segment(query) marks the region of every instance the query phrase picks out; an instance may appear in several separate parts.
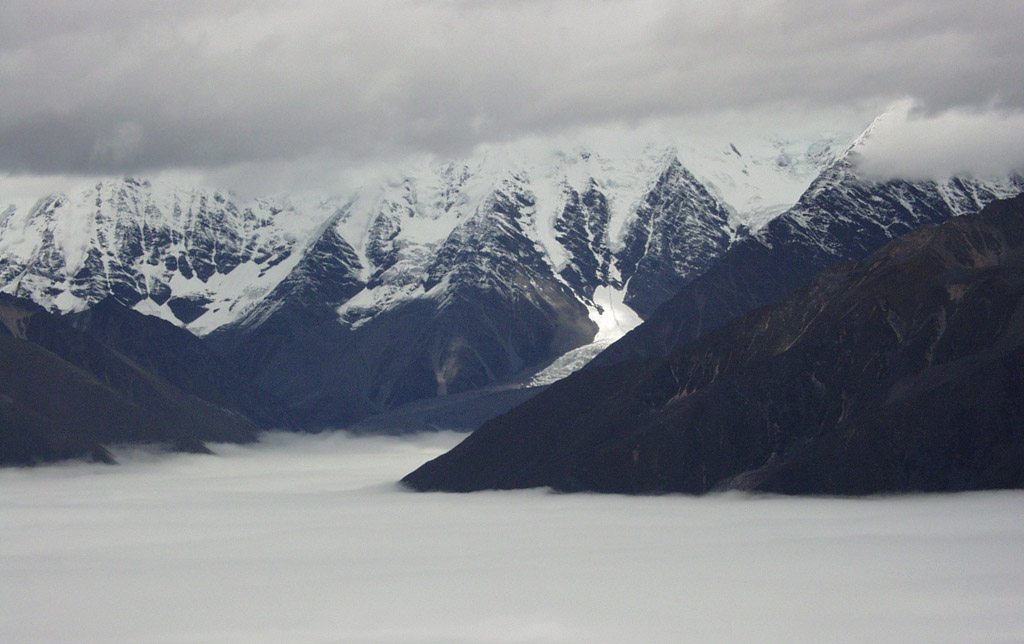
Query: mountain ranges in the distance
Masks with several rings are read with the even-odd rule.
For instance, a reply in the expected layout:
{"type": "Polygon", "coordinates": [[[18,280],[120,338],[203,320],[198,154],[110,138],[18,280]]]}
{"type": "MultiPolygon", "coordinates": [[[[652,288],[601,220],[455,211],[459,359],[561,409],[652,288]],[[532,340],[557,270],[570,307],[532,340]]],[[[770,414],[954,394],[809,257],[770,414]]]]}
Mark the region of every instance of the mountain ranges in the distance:
{"type": "Polygon", "coordinates": [[[302,201],[260,199],[245,201],[218,191],[133,179],[100,182],[9,210],[0,219],[0,291],[32,300],[55,314],[78,313],[108,299],[188,329],[249,374],[255,384],[288,403],[295,423],[308,428],[339,427],[413,401],[521,382],[562,354],[601,337],[605,343],[637,323],[773,211],[773,199],[793,199],[844,149],[841,141],[815,140],[803,143],[727,146],[712,153],[690,150],[686,157],[699,167],[703,180],[682,163],[678,149],[652,149],[614,160],[582,149],[525,161],[498,148],[459,163],[433,163],[400,172],[341,197],[302,201]],[[724,194],[740,206],[726,205],[724,194]]]}
{"type": "MultiPolygon", "coordinates": [[[[265,199],[241,204],[223,193],[131,180],[105,182],[0,215],[0,290],[38,303],[42,309],[9,297],[4,303],[11,317],[47,318],[90,340],[187,400],[197,399],[238,421],[235,433],[211,431],[215,423],[192,421],[194,440],[248,440],[258,428],[325,428],[359,424],[374,429],[372,418],[400,407],[464,398],[479,410],[501,411],[529,396],[515,387],[560,356],[595,341],[593,353],[643,319],[648,320],[598,357],[595,366],[664,356],[742,313],[777,299],[836,262],[859,259],[913,229],[972,212],[1024,189],[1019,175],[986,182],[967,178],[919,182],[863,180],[856,172],[856,151],[834,142],[746,157],[736,148],[720,153],[724,160],[690,171],[684,155],[660,152],[637,162],[609,161],[587,151],[562,156],[556,164],[533,168],[492,159],[483,164],[446,164],[307,209],[265,199]],[[773,204],[751,200],[750,176],[792,186],[807,185],[796,204],[773,218],[773,204]],[[745,194],[739,207],[724,197],[745,194]]],[[[72,418],[50,418],[5,388],[0,423],[5,441],[19,426],[48,427],[51,433],[75,434],[72,418]]],[[[7,344],[31,344],[91,378],[95,364],[56,350],[49,339],[11,331],[7,344]]],[[[96,445],[79,446],[83,455],[106,443],[145,439],[186,446],[191,442],[154,426],[145,436],[88,434],[96,445]]],[[[32,455],[27,447],[23,463],[67,456],[59,451],[32,455]]],[[[139,409],[151,403],[125,398],[139,409]]]]}
{"type": "Polygon", "coordinates": [[[733,489],[792,494],[859,494],[912,491],[954,491],[1024,487],[1024,195],[991,203],[980,213],[925,227],[892,242],[859,262],[846,262],[823,272],[793,294],[737,318],[664,356],[589,368],[569,376],[513,410],[484,424],[454,449],[408,475],[403,482],[418,490],[471,491],[545,486],[558,490],[627,493],[702,492],[733,489]]]}

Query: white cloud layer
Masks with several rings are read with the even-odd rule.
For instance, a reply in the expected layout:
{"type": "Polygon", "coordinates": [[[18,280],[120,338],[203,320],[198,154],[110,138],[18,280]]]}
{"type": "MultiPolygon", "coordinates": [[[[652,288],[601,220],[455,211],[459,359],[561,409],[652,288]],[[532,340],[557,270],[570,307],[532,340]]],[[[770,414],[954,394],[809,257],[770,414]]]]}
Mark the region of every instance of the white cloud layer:
{"type": "Polygon", "coordinates": [[[58,174],[150,172],[171,168],[219,168],[321,158],[343,165],[413,153],[452,155],[481,143],[562,132],[569,128],[617,124],[634,125],[661,118],[768,110],[782,122],[808,110],[857,109],[866,114],[907,95],[931,111],[992,106],[1008,112],[1024,111],[1024,44],[1018,29],[1024,22],[1024,3],[997,0],[965,3],[960,0],[752,0],[616,0],[547,2],[502,0],[386,0],[342,3],[313,0],[279,3],[226,0],[137,2],[126,0],[43,0],[0,4],[0,172],[58,174]]]}
{"type": "Polygon", "coordinates": [[[441,434],[409,440],[336,436],[271,436],[263,446],[218,448],[222,456],[131,457],[120,467],[72,465],[0,472],[0,640],[23,644],[65,642],[156,644],[375,643],[719,643],[1007,642],[1024,640],[1024,559],[1019,556],[1024,534],[1021,492],[843,500],[724,496],[700,498],[558,495],[535,491],[464,495],[416,494],[399,490],[390,482],[452,444],[457,436],[441,434]]]}
{"type": "Polygon", "coordinates": [[[935,114],[915,112],[908,101],[877,119],[857,149],[860,154],[859,170],[866,176],[875,179],[901,178],[910,179],[939,179],[965,175],[986,178],[1003,177],[1009,172],[1024,172],[1024,112],[950,110],[935,114]]]}

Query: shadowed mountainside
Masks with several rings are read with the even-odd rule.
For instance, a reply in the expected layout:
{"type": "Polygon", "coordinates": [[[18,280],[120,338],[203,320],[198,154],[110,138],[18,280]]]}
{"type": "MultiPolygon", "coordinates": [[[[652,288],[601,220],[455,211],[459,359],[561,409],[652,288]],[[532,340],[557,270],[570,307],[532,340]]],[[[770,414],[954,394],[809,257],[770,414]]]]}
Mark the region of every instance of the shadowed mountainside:
{"type": "Polygon", "coordinates": [[[0,465],[25,465],[71,458],[111,461],[103,445],[118,443],[159,443],[178,450],[204,451],[203,441],[247,442],[255,439],[258,427],[243,416],[189,394],[36,305],[20,299],[0,294],[0,465]]]}
{"type": "Polygon", "coordinates": [[[701,493],[716,489],[742,489],[784,493],[853,494],[904,491],[943,491],[1024,487],[1024,196],[991,204],[978,215],[962,217],[906,235],[857,263],[847,263],[823,273],[794,294],[733,321],[662,358],[590,369],[562,381],[510,412],[485,424],[456,448],[408,475],[403,482],[414,489],[459,491],[547,486],[560,490],[635,493],[681,492],[701,493]]]}
{"type": "Polygon", "coordinates": [[[941,223],[955,216],[976,213],[993,200],[1019,194],[1024,188],[1024,176],[1014,175],[1001,182],[989,183],[957,177],[943,181],[865,181],[858,175],[856,153],[850,153],[825,170],[811,185],[796,205],[755,234],[736,242],[703,273],[685,285],[635,329],[592,361],[591,368],[634,359],[661,357],[742,314],[772,302],[797,289],[820,272],[843,261],[860,261],[883,245],[922,226],[941,223]]]}
{"type": "Polygon", "coordinates": [[[261,427],[267,429],[296,427],[296,423],[286,405],[271,394],[257,388],[249,375],[208,347],[207,343],[185,330],[167,321],[126,308],[110,297],[85,310],[63,316],[73,326],[128,359],[141,368],[166,380],[184,392],[245,416],[261,427]]]}

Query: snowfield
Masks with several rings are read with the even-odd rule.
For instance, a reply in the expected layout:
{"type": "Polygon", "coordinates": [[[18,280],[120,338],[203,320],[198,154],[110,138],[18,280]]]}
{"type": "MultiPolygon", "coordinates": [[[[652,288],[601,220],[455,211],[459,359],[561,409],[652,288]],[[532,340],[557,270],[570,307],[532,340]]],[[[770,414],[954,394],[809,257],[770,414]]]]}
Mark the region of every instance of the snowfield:
{"type": "Polygon", "coordinates": [[[672,642],[853,642],[1024,642],[1024,492],[860,499],[755,498],[733,495],[700,498],[557,495],[542,491],[462,495],[416,494],[399,489],[393,481],[461,439],[458,434],[438,434],[411,439],[269,435],[256,447],[217,446],[218,456],[122,454],[119,468],[78,464],[0,472],[0,642],[209,643],[672,642]]]}

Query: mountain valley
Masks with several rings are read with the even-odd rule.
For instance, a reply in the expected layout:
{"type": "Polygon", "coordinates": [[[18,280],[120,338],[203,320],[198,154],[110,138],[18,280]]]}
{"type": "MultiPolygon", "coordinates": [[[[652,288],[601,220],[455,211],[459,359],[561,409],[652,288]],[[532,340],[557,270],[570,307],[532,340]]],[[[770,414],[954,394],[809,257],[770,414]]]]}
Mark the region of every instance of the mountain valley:
{"type": "MultiPolygon", "coordinates": [[[[47,196],[30,208],[9,207],[0,220],[0,291],[19,297],[10,306],[41,306],[35,316],[51,316],[175,390],[222,410],[249,428],[223,440],[250,440],[260,429],[316,430],[347,427],[358,433],[391,433],[441,428],[470,429],[525,402],[555,382],[537,401],[550,401],[563,390],[588,407],[613,391],[586,382],[587,374],[556,382],[579,369],[633,374],[633,360],[660,360],[746,312],[784,297],[825,268],[866,257],[888,242],[920,227],[976,212],[992,201],[1024,191],[1021,175],[985,180],[964,177],[937,181],[867,180],[858,173],[859,153],[872,128],[846,145],[840,137],[708,147],[649,147],[633,155],[607,156],[582,148],[540,154],[495,147],[461,161],[423,163],[367,183],[343,196],[242,199],[231,193],[139,179],[98,182],[71,193],[47,196]]],[[[212,438],[201,423],[186,430],[194,446],[212,438]]],[[[136,434],[114,432],[103,440],[134,442],[136,434]]],[[[77,431],[59,422],[38,435],[77,431]]],[[[65,452],[40,450],[40,461],[65,452]]],[[[186,439],[159,440],[183,447],[186,439]]]]}
{"type": "Polygon", "coordinates": [[[842,494],[1020,488],[1024,481],[1024,196],[989,204],[980,214],[963,216],[910,233],[858,262],[846,262],[822,273],[795,293],[725,324],[662,357],[589,368],[568,377],[508,413],[489,421],[448,453],[422,466],[402,480],[413,489],[459,491],[531,487],[622,493],[704,492],[735,489],[792,494],[842,494]]]}

